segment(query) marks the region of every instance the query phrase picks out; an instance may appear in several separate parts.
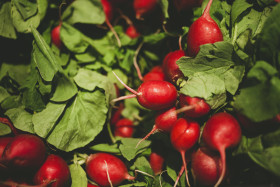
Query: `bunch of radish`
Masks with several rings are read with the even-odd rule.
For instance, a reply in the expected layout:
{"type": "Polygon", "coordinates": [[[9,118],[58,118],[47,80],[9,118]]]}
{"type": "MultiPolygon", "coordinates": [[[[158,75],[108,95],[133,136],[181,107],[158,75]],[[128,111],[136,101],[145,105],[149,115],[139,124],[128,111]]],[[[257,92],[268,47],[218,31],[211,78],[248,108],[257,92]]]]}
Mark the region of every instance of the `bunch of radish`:
{"type": "MultiPolygon", "coordinates": [[[[5,186],[20,186],[20,184],[25,184],[24,187],[41,186],[45,186],[58,187],[56,186],[66,187],[70,186],[71,182],[70,170],[65,160],[61,157],[57,155],[53,154],[48,154],[47,149],[43,140],[39,137],[35,135],[31,134],[21,133],[17,132],[14,136],[2,137],[0,139],[0,184],[3,184],[5,186]],[[18,176],[20,176],[20,181],[18,181],[18,176]]],[[[0,122],[8,125],[11,127],[13,126],[7,118],[0,118],[0,122]]],[[[13,127],[14,131],[17,130],[13,127]]]]}

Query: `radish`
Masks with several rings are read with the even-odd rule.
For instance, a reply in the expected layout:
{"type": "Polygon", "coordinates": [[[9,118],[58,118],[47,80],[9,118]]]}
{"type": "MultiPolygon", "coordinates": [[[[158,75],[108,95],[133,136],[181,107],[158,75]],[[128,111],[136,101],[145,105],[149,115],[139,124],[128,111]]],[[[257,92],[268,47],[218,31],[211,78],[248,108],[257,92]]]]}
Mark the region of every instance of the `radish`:
{"type": "Polygon", "coordinates": [[[176,63],[176,61],[180,59],[181,57],[185,56],[185,52],[182,50],[177,50],[172,52],[171,52],[166,55],[163,61],[163,69],[166,76],[170,82],[174,83],[176,82],[178,78],[183,77],[183,74],[179,68],[179,67],[176,63]]]}
{"type": "Polygon", "coordinates": [[[56,45],[57,48],[61,49],[62,45],[62,42],[60,36],[61,22],[60,24],[52,29],[51,34],[52,43],[55,45],[56,45]]]}
{"type": "Polygon", "coordinates": [[[205,44],[218,42],[219,41],[223,41],[223,36],[221,31],[219,27],[215,21],[211,18],[209,11],[213,0],[209,0],[209,1],[201,17],[199,18],[194,22],[192,24],[190,27],[187,37],[187,51],[188,55],[192,57],[197,55],[198,51],[199,53],[200,46],[205,44]]]}
{"type": "Polygon", "coordinates": [[[124,108],[124,103],[120,103],[118,107],[117,105],[117,108],[113,108],[112,113],[111,120],[110,118],[110,123],[111,125],[115,125],[121,118],[122,114],[121,114],[124,108]]]}
{"type": "Polygon", "coordinates": [[[222,169],[222,163],[220,155],[205,147],[200,147],[194,154],[192,158],[192,172],[194,176],[195,181],[200,185],[207,186],[214,186],[218,180],[220,175],[221,175],[222,169]]]}
{"type": "Polygon", "coordinates": [[[2,176],[6,175],[7,171],[8,168],[5,165],[1,164],[1,159],[4,151],[6,147],[13,139],[13,137],[1,137],[0,140],[0,176],[2,176]]]}
{"type": "Polygon", "coordinates": [[[132,137],[134,130],[133,120],[132,122],[130,119],[124,118],[122,119],[121,119],[115,124],[114,129],[114,134],[115,136],[124,137],[132,137]]]}
{"type": "Polygon", "coordinates": [[[114,29],[111,23],[112,18],[113,20],[114,12],[115,11],[112,3],[108,0],[101,0],[101,3],[103,7],[103,10],[105,14],[105,21],[107,25],[114,35],[117,41],[119,47],[121,47],[121,42],[118,36],[118,35],[114,29]]]}
{"type": "Polygon", "coordinates": [[[179,102],[181,107],[188,106],[193,106],[194,108],[190,110],[187,110],[186,109],[185,114],[187,117],[196,118],[201,117],[207,114],[208,114],[211,109],[211,107],[206,103],[204,99],[196,97],[192,97],[182,94],[180,94],[179,97],[179,102]]]}
{"type": "Polygon", "coordinates": [[[200,127],[198,123],[192,120],[188,119],[181,118],[177,120],[177,121],[173,126],[173,127],[170,133],[170,139],[173,146],[177,151],[181,154],[184,168],[188,185],[189,186],[190,186],[187,172],[187,165],[185,156],[186,152],[192,148],[198,140],[200,133],[200,127]]]}
{"type": "Polygon", "coordinates": [[[140,19],[149,14],[155,10],[158,4],[158,0],[133,0],[133,6],[135,13],[137,19],[140,19]]]}
{"type": "Polygon", "coordinates": [[[159,175],[162,171],[164,163],[164,159],[165,160],[162,154],[158,151],[152,151],[149,157],[149,162],[152,169],[154,173],[154,175],[159,175]]]}
{"type": "Polygon", "coordinates": [[[202,0],[173,0],[175,7],[178,11],[187,10],[189,10],[195,7],[197,7],[201,6],[202,0]]]}
{"type": "Polygon", "coordinates": [[[206,145],[215,150],[219,151],[221,157],[222,163],[222,171],[220,176],[219,179],[215,185],[216,186],[220,185],[220,184],[224,178],[226,170],[226,156],[225,152],[227,148],[232,148],[238,145],[241,139],[241,129],[238,122],[233,116],[229,114],[224,112],[220,112],[215,114],[208,119],[203,130],[202,137],[206,145]]]}
{"type": "Polygon", "coordinates": [[[14,169],[15,170],[33,170],[39,168],[43,163],[45,159],[46,153],[46,148],[44,142],[38,137],[34,135],[28,134],[20,134],[13,138],[13,139],[6,147],[4,151],[2,156],[3,164],[10,168],[14,169]]]}
{"type": "Polygon", "coordinates": [[[138,31],[136,27],[133,25],[129,25],[126,30],[125,32],[127,36],[128,36],[132,39],[139,37],[141,35],[138,31]]]}
{"type": "Polygon", "coordinates": [[[134,177],[129,175],[126,166],[122,161],[122,160],[115,156],[107,153],[94,153],[96,154],[92,154],[87,158],[86,163],[86,172],[89,178],[95,182],[99,185],[103,187],[116,186],[120,185],[124,180],[133,180],[136,178],[134,177]]]}
{"type": "Polygon", "coordinates": [[[143,82],[152,81],[150,80],[155,80],[166,81],[166,77],[163,71],[163,70],[162,66],[156,66],[152,68],[143,78],[143,82]]]}
{"type": "Polygon", "coordinates": [[[51,154],[48,156],[46,160],[40,168],[35,175],[33,180],[36,185],[47,185],[51,187],[67,187],[70,185],[71,181],[71,177],[69,168],[67,164],[64,159],[57,155],[51,154]]]}
{"type": "Polygon", "coordinates": [[[117,78],[129,91],[133,93],[132,95],[125,96],[117,98],[112,100],[112,102],[114,102],[125,99],[132,98],[136,97],[139,103],[139,104],[148,109],[155,110],[159,110],[163,109],[168,108],[175,105],[177,98],[177,92],[176,87],[172,84],[166,81],[150,81],[142,83],[139,87],[137,91],[134,90],[123,83],[118,76],[114,73],[114,74],[117,78]]]}

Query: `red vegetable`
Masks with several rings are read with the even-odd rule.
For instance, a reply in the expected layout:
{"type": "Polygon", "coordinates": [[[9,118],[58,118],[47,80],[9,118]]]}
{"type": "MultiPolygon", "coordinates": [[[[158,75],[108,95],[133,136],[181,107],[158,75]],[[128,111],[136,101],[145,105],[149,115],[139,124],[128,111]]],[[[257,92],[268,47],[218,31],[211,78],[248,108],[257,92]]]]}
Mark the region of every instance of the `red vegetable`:
{"type": "Polygon", "coordinates": [[[126,34],[127,35],[131,38],[133,39],[139,37],[141,35],[138,31],[136,27],[133,25],[129,25],[126,30],[125,32],[126,34]]]}
{"type": "Polygon", "coordinates": [[[143,78],[143,82],[145,82],[153,80],[166,81],[166,77],[164,71],[163,73],[163,69],[162,66],[156,66],[152,68],[143,78]]]}
{"type": "Polygon", "coordinates": [[[187,54],[190,56],[196,56],[199,51],[201,45],[218,42],[219,41],[223,41],[223,36],[221,31],[219,27],[215,21],[211,18],[209,11],[213,0],[209,0],[209,1],[201,17],[199,18],[194,22],[192,24],[189,30],[187,38],[187,54]]]}
{"type": "Polygon", "coordinates": [[[146,15],[152,13],[150,12],[154,11],[158,3],[158,0],[134,0],[133,2],[133,6],[136,16],[137,19],[139,19],[146,15]]]}
{"type": "Polygon", "coordinates": [[[122,119],[121,119],[115,124],[114,129],[114,134],[115,136],[124,137],[132,137],[134,130],[133,120],[132,122],[130,119],[124,118],[122,119]]]}
{"type": "Polygon", "coordinates": [[[61,42],[60,34],[61,24],[59,24],[59,25],[53,28],[51,32],[51,36],[53,44],[55,44],[60,50],[62,46],[62,40],[61,42]]]}
{"type": "Polygon", "coordinates": [[[150,154],[149,158],[149,162],[152,169],[155,175],[159,175],[162,171],[164,162],[164,158],[161,153],[158,152],[158,151],[154,151],[150,154]]]}

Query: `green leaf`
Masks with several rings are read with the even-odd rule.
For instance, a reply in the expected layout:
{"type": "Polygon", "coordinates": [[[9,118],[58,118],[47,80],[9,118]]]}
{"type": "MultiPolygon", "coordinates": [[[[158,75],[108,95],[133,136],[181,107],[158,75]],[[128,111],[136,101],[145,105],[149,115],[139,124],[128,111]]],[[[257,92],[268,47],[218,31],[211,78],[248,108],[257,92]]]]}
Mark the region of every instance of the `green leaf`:
{"type": "Polygon", "coordinates": [[[22,104],[22,100],[21,96],[10,96],[8,97],[2,101],[1,106],[1,108],[5,111],[9,110],[10,109],[20,107],[22,104]]]}
{"type": "Polygon", "coordinates": [[[104,152],[118,154],[120,153],[120,150],[118,149],[118,145],[116,144],[111,145],[107,144],[103,143],[105,144],[100,144],[94,145],[88,148],[91,150],[98,152],[104,152]]]}
{"type": "Polygon", "coordinates": [[[78,0],[80,1],[75,1],[71,3],[71,5],[67,7],[67,9],[63,12],[62,19],[65,23],[65,20],[67,23],[72,25],[77,23],[92,24],[101,24],[105,22],[105,16],[101,2],[98,0],[90,0],[92,1],[84,0],[78,0]]]}
{"type": "Polygon", "coordinates": [[[22,17],[24,21],[25,21],[29,18],[33,16],[37,13],[37,5],[36,1],[32,0],[13,0],[13,1],[15,5],[22,17]]]}
{"type": "Polygon", "coordinates": [[[264,60],[268,62],[279,70],[280,64],[280,60],[276,58],[279,56],[280,52],[280,20],[278,19],[280,15],[280,4],[277,4],[273,9],[271,13],[264,23],[263,28],[257,40],[257,43],[256,50],[257,48],[256,55],[259,60],[264,60]]]}
{"type": "Polygon", "coordinates": [[[5,114],[7,115],[15,127],[16,128],[27,132],[34,133],[34,129],[32,121],[32,114],[31,114],[22,108],[14,108],[14,109],[7,110],[5,114]]]}
{"type": "Polygon", "coordinates": [[[242,16],[247,9],[253,6],[254,5],[247,2],[248,1],[239,0],[235,0],[232,5],[231,14],[231,20],[232,24],[235,24],[236,21],[239,21],[237,19],[242,16]]]}
{"type": "Polygon", "coordinates": [[[48,45],[38,31],[33,27],[31,27],[32,31],[35,41],[33,42],[33,46],[32,59],[35,63],[39,70],[40,74],[45,81],[52,81],[52,80],[54,76],[59,70],[61,71],[60,63],[58,62],[58,58],[56,58],[54,54],[48,45]]]}
{"type": "Polygon", "coordinates": [[[230,43],[226,42],[217,42],[214,44],[210,44],[202,45],[200,50],[198,54],[195,58],[191,58],[183,57],[177,61],[178,66],[183,73],[188,79],[182,86],[180,91],[184,94],[189,96],[194,97],[194,96],[203,98],[210,104],[213,109],[218,107],[225,101],[226,97],[226,91],[233,95],[235,94],[243,77],[245,69],[244,66],[238,64],[235,60],[233,47],[230,43]],[[216,100],[218,97],[219,101],[216,100]]]}
{"type": "Polygon", "coordinates": [[[4,87],[0,86],[0,103],[8,97],[10,96],[10,95],[4,87]]]}
{"type": "Polygon", "coordinates": [[[71,179],[72,183],[71,182],[71,187],[87,187],[88,181],[87,176],[85,171],[80,165],[76,164],[73,164],[69,165],[69,167],[71,175],[71,179]]]}
{"type": "Polygon", "coordinates": [[[151,175],[153,175],[153,171],[149,162],[146,157],[142,156],[140,157],[139,157],[135,160],[134,165],[138,170],[145,172],[151,175]]]}
{"type": "Polygon", "coordinates": [[[30,65],[22,64],[15,64],[7,63],[3,62],[1,66],[0,73],[0,80],[4,79],[3,78],[3,77],[8,76],[18,83],[19,85],[23,85],[27,78],[29,74],[30,70],[30,65]]]}
{"type": "Polygon", "coordinates": [[[51,103],[51,102],[47,104],[46,107],[43,111],[36,113],[32,116],[32,121],[34,125],[34,129],[36,133],[37,134],[42,137],[45,138],[46,138],[56,124],[65,109],[66,105],[65,103],[61,104],[51,103]]]}
{"type": "Polygon", "coordinates": [[[106,101],[105,94],[97,89],[95,92],[84,92],[80,91],[75,98],[69,107],[67,107],[63,115],[58,123],[54,128],[51,133],[46,139],[49,143],[60,149],[64,151],[71,151],[75,149],[83,147],[92,141],[102,130],[106,120],[108,109],[106,105],[106,101]]]}
{"type": "Polygon", "coordinates": [[[280,91],[280,81],[279,77],[275,73],[277,72],[272,66],[267,63],[263,61],[258,61],[254,67],[248,72],[248,78],[245,82],[247,86],[241,89],[239,94],[236,98],[234,104],[234,108],[254,122],[259,122],[270,119],[274,118],[278,114],[280,113],[280,103],[279,99],[280,91]]]}
{"type": "Polygon", "coordinates": [[[123,156],[129,161],[130,161],[135,158],[138,154],[142,153],[147,148],[150,146],[151,142],[146,140],[142,142],[138,145],[137,149],[136,147],[137,143],[142,139],[134,138],[122,138],[121,141],[121,146],[120,144],[119,148],[123,156]]]}
{"type": "Polygon", "coordinates": [[[67,76],[63,73],[61,75],[60,73],[56,82],[55,92],[54,93],[52,98],[50,98],[51,101],[58,102],[62,102],[66,101],[70,99],[77,94],[78,90],[78,89],[74,82],[67,76]]]}
{"type": "Polygon", "coordinates": [[[6,135],[11,133],[12,132],[10,128],[8,128],[10,127],[4,124],[0,123],[0,136],[6,135]]]}
{"type": "Polygon", "coordinates": [[[16,39],[17,37],[16,31],[13,24],[11,14],[11,2],[7,1],[0,7],[0,36],[6,37],[7,38],[16,39]]]}

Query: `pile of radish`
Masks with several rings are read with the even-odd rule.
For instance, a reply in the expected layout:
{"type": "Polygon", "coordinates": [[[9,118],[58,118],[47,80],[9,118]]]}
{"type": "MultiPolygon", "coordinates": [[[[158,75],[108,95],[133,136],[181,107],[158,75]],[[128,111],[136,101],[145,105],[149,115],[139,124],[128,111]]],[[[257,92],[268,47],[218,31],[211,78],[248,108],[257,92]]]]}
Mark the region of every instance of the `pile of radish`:
{"type": "MultiPolygon", "coordinates": [[[[16,30],[27,24],[32,26],[22,32],[31,32],[35,39],[32,43],[31,63],[24,71],[28,74],[25,83],[20,84],[16,82],[21,73],[17,74],[18,68],[14,68],[15,72],[9,73],[9,66],[1,67],[2,62],[0,57],[0,80],[0,187],[82,187],[177,186],[219,186],[243,183],[246,172],[255,177],[254,172],[249,166],[268,175],[273,174],[272,178],[277,185],[280,173],[273,165],[274,160],[261,163],[261,159],[276,156],[280,143],[273,140],[279,139],[280,109],[278,100],[273,106],[268,99],[279,99],[269,93],[265,99],[275,112],[271,115],[267,113],[254,121],[250,118],[253,112],[262,102],[251,103],[250,109],[246,110],[241,106],[249,104],[241,98],[245,91],[247,95],[259,89],[270,91],[280,92],[277,85],[280,81],[279,64],[275,64],[276,70],[271,66],[260,64],[265,62],[261,58],[252,69],[245,69],[252,66],[255,57],[249,55],[258,49],[252,48],[262,29],[250,25],[254,13],[261,10],[271,12],[267,8],[277,6],[279,1],[233,2],[220,0],[217,4],[212,0],[75,0],[51,3],[50,10],[59,12],[57,18],[39,26],[35,24],[49,18],[42,15],[47,11],[46,2],[36,5],[36,11],[27,11],[33,3],[22,0],[27,7],[19,10],[24,13],[6,16],[5,20],[24,20],[24,24],[17,24],[16,30]],[[249,31],[233,25],[248,14],[252,17],[248,18],[249,31]],[[245,152],[250,161],[244,166],[237,164],[245,152]],[[211,14],[213,8],[222,7],[226,12],[211,14]],[[89,6],[95,9],[94,16],[85,11],[89,6]],[[242,38],[248,37],[246,45],[242,38]],[[245,89],[252,84],[252,90],[245,89]],[[53,27],[46,29],[47,23],[53,27]],[[225,50],[221,50],[225,46],[230,46],[225,50]],[[34,20],[27,22],[34,15],[34,20]],[[222,16],[229,16],[225,21],[222,16]],[[241,35],[238,30],[245,30],[241,35]]],[[[5,7],[12,7],[12,13],[21,3],[12,2],[5,7]]],[[[258,20],[260,25],[267,18],[264,13],[258,20]]],[[[279,53],[274,52],[272,59],[279,59],[279,53]]],[[[24,60],[23,56],[24,52],[19,51],[20,60],[24,60]]],[[[267,44],[260,41],[256,45],[267,44]]]]}

